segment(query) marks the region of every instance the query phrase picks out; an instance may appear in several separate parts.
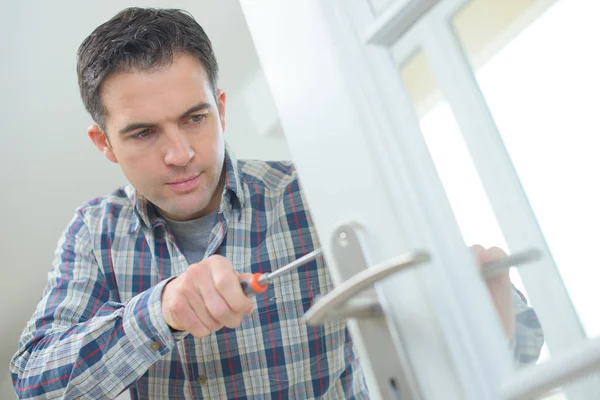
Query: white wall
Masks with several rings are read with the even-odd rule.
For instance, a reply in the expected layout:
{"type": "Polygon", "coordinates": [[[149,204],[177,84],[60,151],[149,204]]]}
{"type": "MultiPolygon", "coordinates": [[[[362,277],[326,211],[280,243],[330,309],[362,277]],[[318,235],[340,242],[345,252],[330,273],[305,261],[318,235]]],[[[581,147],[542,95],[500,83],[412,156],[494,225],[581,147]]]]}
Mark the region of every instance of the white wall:
{"type": "Polygon", "coordinates": [[[227,104],[227,123],[225,137],[237,157],[242,158],[269,160],[290,160],[291,156],[281,126],[278,121],[268,132],[261,132],[252,121],[251,110],[247,106],[242,96],[234,94],[228,97],[227,104]]]}
{"type": "MultiPolygon", "coordinates": [[[[21,330],[33,311],[43,288],[57,241],[78,206],[91,198],[107,193],[125,181],[118,167],[105,160],[86,137],[85,130],[91,121],[79,99],[75,70],[75,54],[80,42],[100,23],[128,4],[117,0],[99,2],[25,0],[17,2],[4,3],[0,17],[0,161],[1,165],[0,227],[2,259],[0,293],[0,399],[15,398],[8,372],[9,359],[15,351],[21,330]]],[[[259,72],[259,65],[236,0],[166,1],[153,1],[153,5],[185,8],[196,16],[213,40],[221,66],[221,85],[229,94],[228,126],[225,135],[239,158],[289,159],[289,152],[280,131],[273,129],[274,137],[267,139],[259,134],[241,94],[259,72]]]]}

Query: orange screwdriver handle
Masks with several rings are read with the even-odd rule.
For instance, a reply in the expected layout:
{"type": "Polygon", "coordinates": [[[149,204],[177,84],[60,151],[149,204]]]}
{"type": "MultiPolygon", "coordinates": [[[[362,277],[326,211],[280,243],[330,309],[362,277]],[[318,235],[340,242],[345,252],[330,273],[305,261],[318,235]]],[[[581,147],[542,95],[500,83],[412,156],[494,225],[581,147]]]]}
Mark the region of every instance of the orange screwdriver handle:
{"type": "Polygon", "coordinates": [[[245,279],[240,282],[243,292],[248,296],[252,296],[266,291],[268,285],[262,285],[259,283],[259,279],[262,274],[260,273],[254,273],[250,279],[245,279]]]}

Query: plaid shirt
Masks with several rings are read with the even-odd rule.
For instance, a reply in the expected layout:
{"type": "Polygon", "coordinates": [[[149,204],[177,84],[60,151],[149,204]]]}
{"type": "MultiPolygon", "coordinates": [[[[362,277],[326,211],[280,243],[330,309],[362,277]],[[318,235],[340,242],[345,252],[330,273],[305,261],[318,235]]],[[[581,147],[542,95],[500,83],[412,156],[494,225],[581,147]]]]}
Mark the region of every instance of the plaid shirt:
{"type": "MultiPolygon", "coordinates": [[[[302,317],[317,295],[328,292],[333,285],[323,260],[316,260],[280,278],[256,299],[255,312],[247,316],[237,329],[224,328],[200,340],[184,333],[172,333],[162,317],[160,295],[168,279],[186,271],[188,264],[163,220],[152,205],[142,198],[128,185],[105,197],[94,200],[80,208],[59,243],[54,264],[41,300],[21,338],[18,351],[10,364],[13,382],[19,398],[112,399],[129,387],[133,399],[245,399],[368,398],[364,375],[345,324],[338,321],[315,327],[305,325],[302,317]]],[[[205,256],[219,254],[228,258],[239,272],[267,272],[298,258],[320,246],[292,164],[279,162],[239,161],[227,150],[226,159],[226,185],[205,256]]],[[[541,346],[541,333],[533,312],[520,299],[518,325],[515,347],[520,359],[535,360],[541,346]]]]}

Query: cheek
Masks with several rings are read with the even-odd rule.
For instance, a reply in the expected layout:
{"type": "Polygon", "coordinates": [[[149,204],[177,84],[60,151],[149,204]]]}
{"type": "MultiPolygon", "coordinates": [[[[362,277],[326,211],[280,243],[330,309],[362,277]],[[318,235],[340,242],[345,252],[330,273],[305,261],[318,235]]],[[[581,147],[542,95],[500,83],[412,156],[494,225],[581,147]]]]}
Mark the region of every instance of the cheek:
{"type": "Polygon", "coordinates": [[[162,164],[157,156],[153,156],[151,151],[142,156],[127,155],[121,158],[119,162],[124,173],[131,182],[135,184],[140,184],[149,183],[156,180],[160,175],[161,166],[162,164]]]}

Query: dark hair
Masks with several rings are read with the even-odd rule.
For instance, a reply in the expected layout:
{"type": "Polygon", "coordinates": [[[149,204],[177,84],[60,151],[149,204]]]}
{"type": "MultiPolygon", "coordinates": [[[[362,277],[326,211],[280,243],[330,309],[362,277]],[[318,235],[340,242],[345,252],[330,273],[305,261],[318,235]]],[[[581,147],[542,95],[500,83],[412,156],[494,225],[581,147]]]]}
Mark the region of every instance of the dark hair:
{"type": "Polygon", "coordinates": [[[176,52],[187,53],[197,57],[205,68],[214,93],[216,92],[218,76],[218,66],[210,40],[202,28],[188,12],[176,9],[161,9],[132,7],[123,10],[94,30],[80,45],[77,55],[77,70],[80,92],[85,108],[100,127],[105,131],[104,121],[105,113],[100,97],[101,85],[108,75],[114,72],[130,70],[138,70],[147,71],[161,67],[171,63],[176,52]]]}

